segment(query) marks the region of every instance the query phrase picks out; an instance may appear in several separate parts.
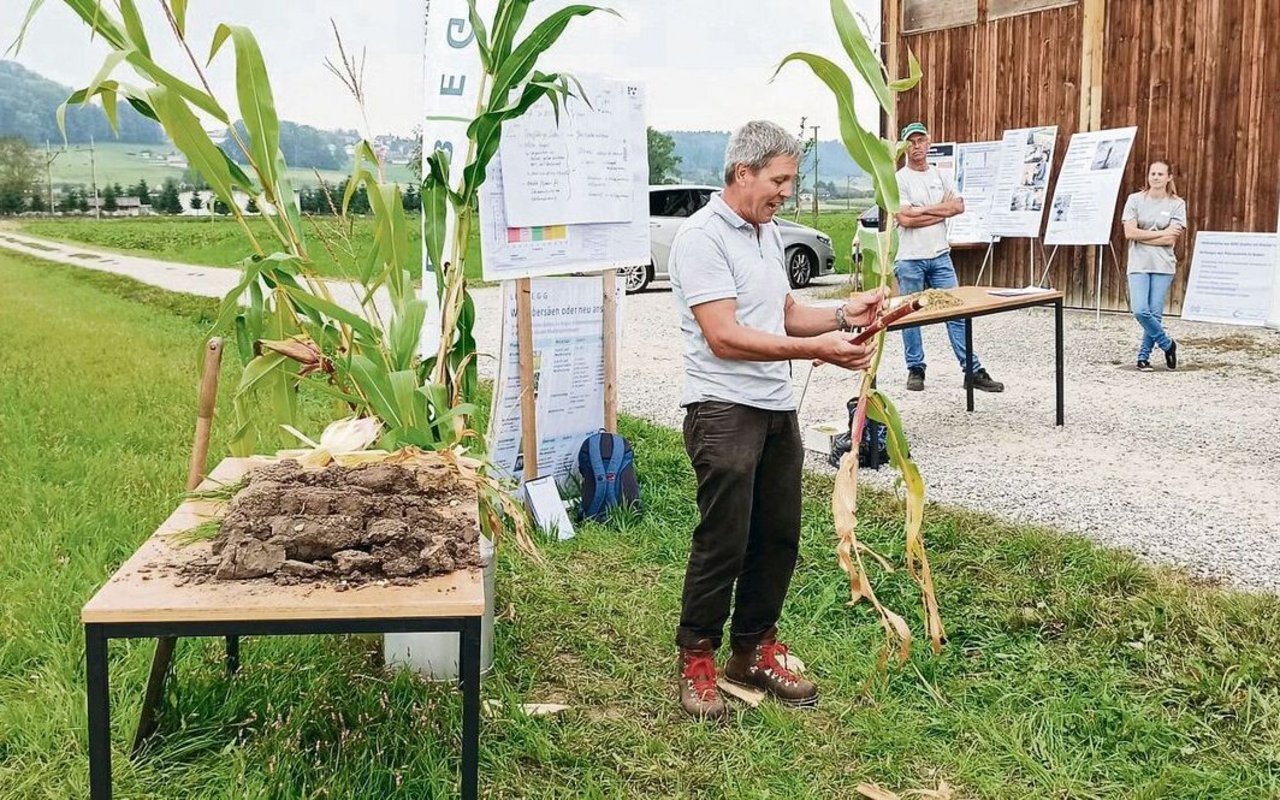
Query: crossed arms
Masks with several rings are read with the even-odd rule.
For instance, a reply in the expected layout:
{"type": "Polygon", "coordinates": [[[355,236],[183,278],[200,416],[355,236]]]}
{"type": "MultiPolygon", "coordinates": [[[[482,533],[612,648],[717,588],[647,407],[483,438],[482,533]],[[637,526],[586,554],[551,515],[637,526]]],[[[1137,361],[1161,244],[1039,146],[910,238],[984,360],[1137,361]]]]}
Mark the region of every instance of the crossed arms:
{"type": "Polygon", "coordinates": [[[1178,223],[1173,223],[1166,229],[1150,231],[1138,227],[1136,220],[1125,220],[1123,224],[1126,239],[1155,246],[1172,246],[1177,242],[1184,230],[1183,226],[1178,223]]]}
{"type": "Polygon", "coordinates": [[[899,226],[907,228],[919,228],[931,226],[963,213],[965,209],[964,199],[948,190],[939,203],[919,207],[915,207],[904,204],[899,212],[895,216],[899,226]]]}

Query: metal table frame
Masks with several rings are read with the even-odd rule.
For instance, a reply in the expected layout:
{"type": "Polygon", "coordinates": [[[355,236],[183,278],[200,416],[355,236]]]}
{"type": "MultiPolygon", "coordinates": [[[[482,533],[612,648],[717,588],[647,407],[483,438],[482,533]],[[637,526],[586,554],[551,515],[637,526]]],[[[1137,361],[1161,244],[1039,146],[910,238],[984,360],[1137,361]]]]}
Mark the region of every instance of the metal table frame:
{"type": "MultiPolygon", "coordinates": [[[[1055,387],[1056,391],[1055,414],[1055,423],[1059,428],[1065,425],[1064,337],[1063,300],[1061,296],[1054,298],[1037,300],[1034,296],[1028,296],[1025,302],[1004,305],[998,308],[978,310],[967,314],[961,307],[955,314],[919,322],[902,321],[889,326],[891,331],[914,327],[922,327],[963,320],[965,330],[966,362],[965,375],[973,374],[973,347],[972,320],[977,317],[1036,307],[1053,306],[1055,317],[1054,327],[1055,335],[1055,387]]],[[[971,381],[966,380],[966,408],[969,413],[975,410],[974,389],[971,381]]]]}
{"type": "Polygon", "coordinates": [[[168,637],[227,636],[227,670],[233,674],[239,666],[238,636],[377,633],[454,632],[459,634],[460,687],[463,694],[460,796],[466,800],[478,797],[478,756],[481,650],[481,615],[446,617],[308,619],[193,621],[106,622],[85,623],[87,692],[90,771],[90,797],[94,800],[109,800],[112,796],[108,653],[110,639],[168,637]]]}

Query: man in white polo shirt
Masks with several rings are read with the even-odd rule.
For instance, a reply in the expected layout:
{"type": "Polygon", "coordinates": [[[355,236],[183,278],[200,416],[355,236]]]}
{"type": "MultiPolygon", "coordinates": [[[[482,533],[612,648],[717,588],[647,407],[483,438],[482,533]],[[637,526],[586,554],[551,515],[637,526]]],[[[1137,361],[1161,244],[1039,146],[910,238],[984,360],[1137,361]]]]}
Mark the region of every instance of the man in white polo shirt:
{"type": "MultiPolygon", "coordinates": [[[[931,141],[924,123],[914,122],[903,128],[900,137],[909,143],[906,165],[897,172],[901,206],[895,215],[900,228],[895,274],[900,294],[907,295],[926,289],[950,289],[959,285],[951,258],[946,220],[964,212],[964,200],[957,194],[951,178],[927,162],[927,155],[931,141]]],[[[920,328],[912,327],[902,329],[905,359],[908,370],[907,390],[924,390],[926,366],[920,328]]],[[[1002,392],[1003,384],[993,380],[974,353],[972,361],[973,373],[965,376],[965,383],[981,391],[1002,392]]],[[[946,323],[951,346],[963,372],[966,367],[964,322],[956,320],[946,323]]]]}
{"type": "Polygon", "coordinates": [[[814,358],[855,371],[870,364],[872,347],[852,344],[852,327],[871,323],[883,297],[877,292],[862,294],[836,309],[806,306],[792,299],[784,265],[784,249],[774,214],[792,194],[802,148],[794,136],[773,122],[750,122],[732,134],[725,158],[725,188],[683,224],[673,243],[670,274],[684,337],[684,441],[696,475],[700,521],[694,531],[685,580],[677,642],[680,648],[680,702],[695,717],[723,720],[727,710],[717,691],[715,657],[732,604],[731,655],[724,669],[725,679],[764,690],[790,706],[809,706],[817,703],[817,687],[786,667],[786,646],[777,641],[776,627],[796,561],[800,529],[803,455],[789,361],[814,358]]]}

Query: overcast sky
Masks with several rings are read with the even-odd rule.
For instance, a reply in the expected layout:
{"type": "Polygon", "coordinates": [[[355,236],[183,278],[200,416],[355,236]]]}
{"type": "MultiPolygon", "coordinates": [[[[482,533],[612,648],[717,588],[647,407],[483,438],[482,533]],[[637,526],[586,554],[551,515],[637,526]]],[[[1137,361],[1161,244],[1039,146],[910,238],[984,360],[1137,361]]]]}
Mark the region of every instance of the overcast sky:
{"type": "MultiPolygon", "coordinates": [[[[831,23],[828,0],[617,0],[598,3],[618,9],[624,19],[603,15],[576,20],[554,50],[545,56],[540,67],[642,81],[647,87],[650,124],[660,129],[725,130],[751,118],[768,118],[797,129],[801,115],[821,126],[820,139],[836,138],[834,104],[824,86],[802,64],[789,65],[773,83],[769,80],[781,58],[794,50],[810,50],[847,64],[831,23]]],[[[336,22],[348,47],[366,48],[366,85],[371,133],[408,133],[418,121],[422,102],[422,0],[344,0],[195,0],[189,5],[188,36],[203,60],[212,31],[220,21],[246,25],[254,31],[264,51],[281,117],[323,128],[360,128],[354,103],[322,65],[326,56],[337,57],[329,19],[336,22]]],[[[108,50],[99,42],[90,42],[87,28],[57,0],[45,1],[16,60],[55,81],[78,88],[89,82],[108,50]]],[[[186,64],[185,57],[173,48],[154,45],[171,37],[153,2],[142,2],[143,18],[162,65],[186,64]]],[[[0,5],[0,49],[10,44],[25,14],[28,0],[1,0],[0,5]]],[[[226,47],[211,71],[214,90],[231,105],[234,97],[231,48],[226,47]]],[[[849,0],[853,8],[875,24],[879,0],[849,0]]],[[[866,99],[858,107],[865,123],[875,125],[874,100],[866,99]]],[[[533,11],[565,4],[542,0],[533,11]]]]}

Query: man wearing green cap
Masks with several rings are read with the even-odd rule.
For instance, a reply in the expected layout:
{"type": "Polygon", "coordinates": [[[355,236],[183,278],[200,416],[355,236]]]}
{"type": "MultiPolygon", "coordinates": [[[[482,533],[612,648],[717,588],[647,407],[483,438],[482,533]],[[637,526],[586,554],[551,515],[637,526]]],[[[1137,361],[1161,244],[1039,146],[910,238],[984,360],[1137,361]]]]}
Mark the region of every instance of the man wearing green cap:
{"type": "MultiPolygon", "coordinates": [[[[901,229],[895,271],[899,291],[905,295],[931,288],[950,289],[958,285],[947,236],[947,220],[964,212],[964,201],[956,192],[952,179],[926,160],[931,141],[926,126],[920,122],[912,122],[902,129],[901,138],[909,143],[906,165],[897,172],[901,206],[895,217],[901,229]]],[[[924,389],[926,367],[920,329],[915,327],[903,329],[904,354],[908,371],[907,390],[919,391],[924,389]]],[[[965,382],[982,391],[1003,392],[1003,384],[992,379],[975,353],[972,358],[973,372],[965,376],[965,382]]],[[[966,353],[963,322],[957,320],[946,323],[950,342],[962,370],[966,369],[966,353]]]]}

